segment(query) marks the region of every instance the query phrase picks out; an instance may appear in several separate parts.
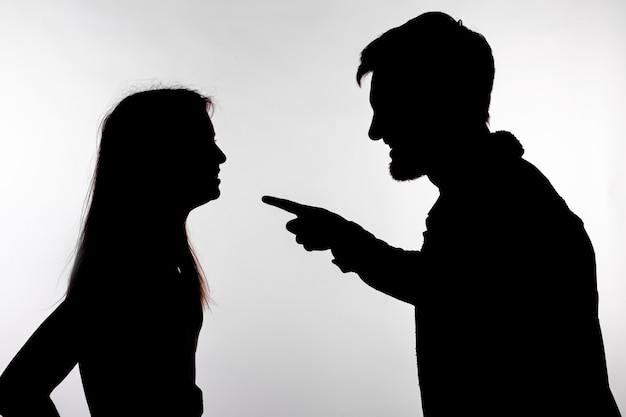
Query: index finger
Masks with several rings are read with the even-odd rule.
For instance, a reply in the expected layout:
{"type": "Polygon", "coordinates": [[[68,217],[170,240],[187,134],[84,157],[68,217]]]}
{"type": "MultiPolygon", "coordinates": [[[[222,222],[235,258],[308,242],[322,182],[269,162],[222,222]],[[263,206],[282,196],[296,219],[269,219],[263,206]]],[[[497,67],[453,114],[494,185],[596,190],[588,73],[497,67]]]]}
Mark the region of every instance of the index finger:
{"type": "Polygon", "coordinates": [[[271,196],[263,196],[262,201],[267,204],[284,210],[293,214],[299,215],[312,208],[311,207],[289,200],[271,196]]]}

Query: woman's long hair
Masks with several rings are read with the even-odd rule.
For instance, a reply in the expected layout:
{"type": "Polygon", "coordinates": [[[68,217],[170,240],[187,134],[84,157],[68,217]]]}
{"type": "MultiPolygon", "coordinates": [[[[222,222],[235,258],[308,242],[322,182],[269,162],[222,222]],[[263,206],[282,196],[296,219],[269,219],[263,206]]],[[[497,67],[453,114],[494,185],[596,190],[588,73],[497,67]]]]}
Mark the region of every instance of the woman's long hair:
{"type": "Polygon", "coordinates": [[[142,282],[106,283],[117,275],[123,275],[125,279],[142,280],[137,274],[123,274],[125,269],[150,274],[155,263],[182,270],[195,278],[198,301],[203,305],[208,304],[208,290],[203,272],[188,240],[185,223],[181,234],[175,238],[164,237],[159,222],[168,220],[166,216],[179,214],[176,199],[166,193],[175,193],[177,174],[189,159],[189,148],[185,148],[187,138],[194,133],[194,118],[205,117],[211,106],[211,100],[195,91],[183,88],[160,88],[135,93],[124,98],[103,120],[97,161],[90,189],[88,203],[66,294],[70,298],[80,292],[99,293],[104,288],[116,287],[113,291],[124,291],[124,287],[150,285],[149,281],[142,282]]]}

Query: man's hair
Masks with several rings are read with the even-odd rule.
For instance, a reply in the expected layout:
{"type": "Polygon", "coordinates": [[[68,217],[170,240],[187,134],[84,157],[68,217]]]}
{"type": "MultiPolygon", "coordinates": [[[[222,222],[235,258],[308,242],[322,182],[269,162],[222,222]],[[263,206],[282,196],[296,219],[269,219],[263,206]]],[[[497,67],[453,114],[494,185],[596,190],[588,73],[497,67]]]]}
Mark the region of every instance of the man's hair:
{"type": "Polygon", "coordinates": [[[440,12],[428,12],[410,20],[404,24],[386,32],[369,44],[361,53],[361,62],[356,75],[359,86],[363,77],[370,72],[384,71],[399,80],[408,87],[414,79],[419,79],[432,86],[446,96],[452,97],[469,112],[468,116],[488,121],[491,93],[495,71],[492,51],[485,38],[480,34],[465,27],[460,20],[458,22],[448,15],[440,12]]]}

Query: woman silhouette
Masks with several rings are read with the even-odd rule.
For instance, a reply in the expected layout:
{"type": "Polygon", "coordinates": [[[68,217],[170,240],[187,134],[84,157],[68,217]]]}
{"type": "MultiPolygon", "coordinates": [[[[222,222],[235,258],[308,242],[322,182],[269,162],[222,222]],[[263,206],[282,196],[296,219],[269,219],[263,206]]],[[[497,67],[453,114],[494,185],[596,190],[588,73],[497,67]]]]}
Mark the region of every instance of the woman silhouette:
{"type": "Polygon", "coordinates": [[[195,385],[195,352],[202,321],[202,312],[208,296],[202,272],[189,244],[186,231],[186,219],[191,210],[219,196],[219,166],[227,159],[214,141],[214,130],[208,114],[212,101],[192,90],[179,88],[142,91],[124,98],[104,119],[97,163],[91,188],[89,209],[85,218],[65,299],[34,333],[0,377],[0,413],[4,416],[59,416],[49,395],[78,362],[91,416],[200,416],[203,408],[201,390],[195,385]]]}

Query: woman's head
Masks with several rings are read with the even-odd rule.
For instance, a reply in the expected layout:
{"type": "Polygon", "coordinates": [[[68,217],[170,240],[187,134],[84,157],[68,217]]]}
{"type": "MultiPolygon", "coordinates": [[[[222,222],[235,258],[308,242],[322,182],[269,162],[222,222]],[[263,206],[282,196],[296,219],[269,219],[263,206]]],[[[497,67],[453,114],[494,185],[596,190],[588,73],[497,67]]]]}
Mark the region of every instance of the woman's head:
{"type": "Polygon", "coordinates": [[[173,212],[186,214],[194,208],[218,197],[219,193],[218,166],[227,159],[214,142],[215,133],[208,114],[211,104],[210,99],[192,90],[181,88],[165,88],[137,92],[126,97],[106,116],[103,125],[99,152],[93,187],[93,198],[105,198],[111,203],[117,202],[123,207],[144,208],[147,204],[152,212],[165,213],[173,212]]]}
{"type": "Polygon", "coordinates": [[[173,270],[175,266],[197,276],[199,300],[206,301],[208,296],[201,269],[188,242],[185,227],[186,217],[191,210],[219,196],[219,166],[227,159],[214,141],[215,132],[207,111],[211,110],[211,100],[195,91],[183,88],[158,88],[134,93],[121,100],[104,119],[96,166],[92,183],[89,208],[86,215],[68,288],[68,296],[79,282],[79,287],[90,288],[111,269],[132,271],[165,268],[173,270]]]}

